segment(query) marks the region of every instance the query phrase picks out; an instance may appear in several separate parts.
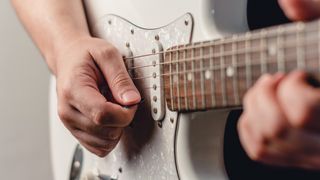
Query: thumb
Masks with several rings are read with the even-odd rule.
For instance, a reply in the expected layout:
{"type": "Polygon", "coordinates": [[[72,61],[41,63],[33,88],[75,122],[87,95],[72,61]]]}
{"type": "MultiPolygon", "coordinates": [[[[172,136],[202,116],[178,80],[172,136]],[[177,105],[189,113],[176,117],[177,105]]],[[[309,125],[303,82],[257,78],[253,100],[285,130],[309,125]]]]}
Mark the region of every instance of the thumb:
{"type": "Polygon", "coordinates": [[[279,3],[282,8],[287,16],[291,19],[294,20],[311,20],[319,17],[320,15],[320,0],[279,0],[279,3]]]}
{"type": "Polygon", "coordinates": [[[120,104],[124,106],[128,106],[136,104],[140,102],[141,98],[140,94],[134,84],[127,71],[123,61],[122,57],[118,51],[112,45],[108,45],[103,49],[101,50],[103,53],[95,51],[96,52],[91,53],[93,57],[103,74],[105,78],[115,100],[120,104]]]}

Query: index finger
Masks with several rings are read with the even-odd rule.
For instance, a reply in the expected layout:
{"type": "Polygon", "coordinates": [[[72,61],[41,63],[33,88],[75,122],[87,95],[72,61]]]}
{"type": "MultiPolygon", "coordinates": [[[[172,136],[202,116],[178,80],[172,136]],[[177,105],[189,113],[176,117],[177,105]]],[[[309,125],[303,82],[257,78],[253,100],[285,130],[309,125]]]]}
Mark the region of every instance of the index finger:
{"type": "Polygon", "coordinates": [[[73,95],[69,103],[81,112],[81,113],[96,124],[99,125],[104,125],[110,127],[124,127],[128,126],[131,122],[137,109],[137,105],[129,108],[121,107],[123,106],[110,102],[108,102],[104,96],[95,88],[87,86],[82,86],[84,87],[79,87],[74,89],[73,95]]]}

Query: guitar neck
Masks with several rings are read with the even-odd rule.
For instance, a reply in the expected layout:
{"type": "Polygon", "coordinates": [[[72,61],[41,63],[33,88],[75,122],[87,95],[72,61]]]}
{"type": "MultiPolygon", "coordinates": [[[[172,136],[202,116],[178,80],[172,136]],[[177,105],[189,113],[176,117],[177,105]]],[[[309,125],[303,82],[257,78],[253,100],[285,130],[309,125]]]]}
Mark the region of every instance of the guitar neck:
{"type": "Polygon", "coordinates": [[[266,73],[287,72],[297,69],[304,70],[318,77],[320,73],[320,46],[319,42],[320,38],[320,21],[305,23],[297,23],[268,28],[251,32],[241,35],[237,35],[218,40],[190,44],[182,46],[172,47],[165,52],[165,57],[163,69],[164,84],[166,100],[169,108],[175,111],[189,111],[204,110],[216,108],[223,108],[240,106],[245,93],[261,75],[266,73]]]}

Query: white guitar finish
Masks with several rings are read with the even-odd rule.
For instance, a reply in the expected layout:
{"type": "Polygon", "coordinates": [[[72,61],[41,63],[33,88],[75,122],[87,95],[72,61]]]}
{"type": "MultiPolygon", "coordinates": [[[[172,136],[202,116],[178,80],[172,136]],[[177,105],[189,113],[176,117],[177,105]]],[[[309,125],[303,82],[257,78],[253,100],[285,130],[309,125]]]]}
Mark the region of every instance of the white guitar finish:
{"type": "MultiPolygon", "coordinates": [[[[137,127],[128,129],[125,136],[115,150],[110,155],[103,159],[97,158],[86,151],[84,160],[83,175],[93,169],[98,168],[102,174],[109,175],[123,179],[223,179],[227,178],[223,167],[222,142],[227,111],[217,111],[177,114],[166,109],[161,129],[153,119],[150,112],[150,99],[146,100],[146,105],[142,110],[146,110],[143,122],[137,123],[137,127]],[[143,133],[134,132],[140,128],[143,133]]],[[[96,27],[96,35],[114,43],[123,54],[129,54],[125,42],[130,42],[130,49],[134,55],[149,54],[157,45],[154,39],[155,34],[159,34],[161,43],[165,49],[175,45],[188,43],[191,37],[193,42],[218,38],[231,33],[247,31],[246,8],[246,0],[191,0],[187,1],[179,0],[137,0],[133,1],[127,0],[86,0],[85,4],[91,28],[96,27]],[[104,20],[106,14],[114,14],[124,18],[133,23],[145,28],[153,28],[160,27],[169,23],[180,17],[175,23],[165,27],[151,30],[139,28],[118,18],[110,24],[115,25],[121,23],[122,27],[113,26],[119,31],[104,29],[101,24],[106,25],[110,22],[104,20]],[[193,17],[193,32],[191,36],[191,29],[181,26],[188,17],[188,11],[193,17]],[[135,28],[134,32],[136,36],[132,36],[129,28],[135,28]],[[111,32],[118,32],[113,37],[111,32]],[[135,39],[129,38],[138,37],[135,39]]],[[[56,104],[55,91],[51,90],[50,117],[53,168],[56,180],[68,179],[72,155],[76,142],[61,124],[56,113],[56,104]]],[[[143,86],[148,86],[153,84],[144,80],[143,86]]],[[[148,70],[140,73],[145,75],[151,72],[148,70]]],[[[149,91],[142,94],[150,98],[149,91]]]]}
{"type": "MultiPolygon", "coordinates": [[[[164,86],[155,79],[162,79],[159,77],[140,79],[134,81],[142,96],[145,100],[138,111],[135,118],[132,128],[127,128],[121,141],[114,151],[105,158],[93,161],[94,167],[100,169],[100,173],[119,177],[119,179],[135,179],[144,180],[148,179],[152,180],[155,176],[161,179],[175,179],[178,177],[175,165],[174,149],[174,145],[177,117],[177,113],[164,109],[157,109],[157,113],[153,114],[153,92],[158,92],[158,90],[164,86]],[[158,118],[156,114],[164,114],[163,121],[160,128],[157,123],[152,117],[158,118]],[[120,167],[123,173],[117,172],[120,167]],[[157,85],[156,90],[151,87],[157,85]],[[171,118],[175,123],[169,122],[171,118]]],[[[123,54],[127,54],[128,50],[134,55],[155,53],[159,52],[159,43],[164,49],[181,44],[186,44],[190,42],[192,30],[192,15],[186,14],[174,22],[167,26],[157,29],[142,29],[117,16],[111,15],[106,15],[98,21],[93,31],[95,36],[106,39],[116,47],[123,54]],[[184,21],[188,21],[187,25],[184,21]]],[[[127,64],[128,68],[148,66],[156,59],[162,59],[158,55],[138,58],[134,58],[132,63],[127,64]]],[[[138,77],[151,77],[153,73],[158,70],[153,66],[135,69],[133,78],[138,77]]],[[[164,104],[164,97],[162,92],[155,96],[160,104],[164,104]]],[[[84,169],[91,169],[93,165],[88,166],[86,162],[84,169]]],[[[86,156],[87,161],[93,159],[86,156]]]]}

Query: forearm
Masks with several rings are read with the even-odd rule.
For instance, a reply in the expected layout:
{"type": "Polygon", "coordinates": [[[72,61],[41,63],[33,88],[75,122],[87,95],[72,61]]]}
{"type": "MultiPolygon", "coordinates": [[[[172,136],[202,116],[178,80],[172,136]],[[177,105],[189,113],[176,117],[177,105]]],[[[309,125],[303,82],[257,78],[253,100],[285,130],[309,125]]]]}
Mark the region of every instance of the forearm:
{"type": "Polygon", "coordinates": [[[90,36],[82,2],[81,0],[12,0],[12,3],[16,10],[18,15],[29,33],[45,58],[49,67],[54,74],[56,73],[56,56],[71,43],[76,41],[81,38],[90,36]]]}

